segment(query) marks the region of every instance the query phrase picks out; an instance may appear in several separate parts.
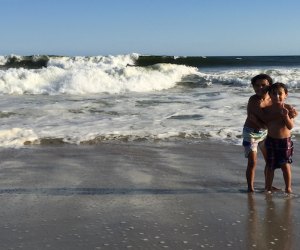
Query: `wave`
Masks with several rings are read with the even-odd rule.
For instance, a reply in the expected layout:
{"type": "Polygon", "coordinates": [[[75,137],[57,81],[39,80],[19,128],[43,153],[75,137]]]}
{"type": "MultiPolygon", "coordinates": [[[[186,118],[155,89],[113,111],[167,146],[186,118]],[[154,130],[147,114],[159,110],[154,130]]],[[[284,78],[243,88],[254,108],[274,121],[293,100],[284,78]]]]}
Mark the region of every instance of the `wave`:
{"type": "Polygon", "coordinates": [[[159,64],[148,67],[131,67],[139,55],[134,54],[129,55],[88,57],[50,57],[47,63],[47,67],[38,69],[16,68],[9,68],[4,70],[0,70],[0,94],[47,94],[51,95],[60,94],[73,94],[77,95],[86,94],[107,93],[111,94],[129,92],[137,92],[158,91],[174,87],[176,83],[180,81],[183,76],[197,73],[197,69],[183,65],[159,64]]]}
{"type": "Polygon", "coordinates": [[[53,137],[40,137],[31,129],[13,128],[0,131],[0,147],[17,148],[29,145],[59,145],[63,144],[80,145],[95,145],[107,142],[162,142],[182,140],[193,141],[206,140],[215,138],[216,140],[220,139],[224,142],[228,142],[237,144],[241,144],[234,131],[226,132],[226,141],[223,137],[224,131],[219,131],[218,133],[212,132],[188,131],[179,131],[165,132],[157,134],[154,134],[144,131],[144,133],[126,133],[122,134],[118,133],[114,134],[90,135],[73,136],[53,137]],[[217,137],[214,135],[218,134],[217,137]]]}
{"type": "MultiPolygon", "coordinates": [[[[233,68],[204,70],[200,67],[193,67],[190,65],[199,65],[200,60],[207,60],[218,65],[224,64],[229,65],[229,61],[243,61],[244,59],[234,59],[230,57],[222,58],[204,58],[200,57],[194,58],[142,56],[137,54],[128,54],[130,55],[108,56],[80,57],[46,56],[32,56],[26,57],[18,56],[0,57],[0,64],[2,64],[0,71],[0,94],[16,94],[20,95],[25,94],[34,94],[57,95],[66,94],[79,95],[105,93],[114,94],[132,92],[138,92],[161,91],[179,86],[190,88],[206,87],[212,84],[219,84],[231,86],[249,86],[250,80],[255,74],[264,73],[270,74],[277,81],[281,81],[288,84],[289,87],[296,89],[300,88],[300,68],[283,67],[279,68],[233,68]]],[[[298,57],[286,57],[280,61],[289,62],[300,58],[298,57]]],[[[272,59],[263,57],[260,61],[267,62],[272,59]]],[[[248,62],[255,59],[247,58],[248,62]]],[[[273,56],[272,62],[276,61],[273,56]]]]}
{"type": "Polygon", "coordinates": [[[25,56],[12,55],[8,56],[0,56],[0,69],[17,68],[37,69],[40,68],[47,67],[49,59],[49,56],[25,56]]]}

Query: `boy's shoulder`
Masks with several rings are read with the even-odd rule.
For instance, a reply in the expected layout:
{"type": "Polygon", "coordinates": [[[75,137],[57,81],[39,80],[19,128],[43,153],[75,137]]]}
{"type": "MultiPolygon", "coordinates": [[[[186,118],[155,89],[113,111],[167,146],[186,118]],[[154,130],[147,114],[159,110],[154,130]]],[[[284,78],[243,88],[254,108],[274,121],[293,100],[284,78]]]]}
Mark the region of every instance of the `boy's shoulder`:
{"type": "Polygon", "coordinates": [[[252,100],[259,100],[260,99],[258,95],[255,94],[249,97],[249,101],[252,100]]]}
{"type": "Polygon", "coordinates": [[[251,97],[249,98],[248,103],[260,103],[261,99],[258,95],[254,94],[256,95],[249,96],[251,97]]]}

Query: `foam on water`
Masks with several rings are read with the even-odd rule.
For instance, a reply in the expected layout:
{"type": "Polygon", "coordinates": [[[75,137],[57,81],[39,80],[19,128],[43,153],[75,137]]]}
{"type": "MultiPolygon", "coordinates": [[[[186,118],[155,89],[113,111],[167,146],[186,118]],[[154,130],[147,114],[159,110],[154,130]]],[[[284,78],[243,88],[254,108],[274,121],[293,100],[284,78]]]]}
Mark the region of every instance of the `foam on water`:
{"type": "Polygon", "coordinates": [[[117,93],[134,92],[157,91],[174,87],[178,81],[180,81],[183,76],[197,73],[197,69],[181,65],[161,64],[148,67],[129,67],[134,64],[134,61],[137,55],[133,54],[134,55],[102,57],[54,57],[50,59],[46,68],[38,69],[10,68],[6,70],[0,70],[0,93],[5,94],[66,94],[77,95],[97,93],[102,93],[104,92],[113,94],[117,93]]]}
{"type": "Polygon", "coordinates": [[[32,143],[38,140],[38,138],[34,133],[32,130],[17,128],[11,128],[13,129],[0,130],[0,144],[1,146],[12,147],[17,147],[21,145],[24,145],[28,143],[32,143]]]}

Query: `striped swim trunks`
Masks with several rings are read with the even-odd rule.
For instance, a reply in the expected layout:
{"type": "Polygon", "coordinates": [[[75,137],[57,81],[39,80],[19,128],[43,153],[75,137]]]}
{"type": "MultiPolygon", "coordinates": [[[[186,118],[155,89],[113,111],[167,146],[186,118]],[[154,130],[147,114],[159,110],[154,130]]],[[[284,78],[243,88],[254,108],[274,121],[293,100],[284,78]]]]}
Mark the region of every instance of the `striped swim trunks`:
{"type": "Polygon", "coordinates": [[[262,142],[264,141],[267,136],[267,130],[265,129],[256,130],[245,126],[243,129],[243,144],[245,151],[245,157],[248,158],[249,153],[252,151],[257,152],[257,148],[258,146],[262,146],[261,143],[262,142]]]}

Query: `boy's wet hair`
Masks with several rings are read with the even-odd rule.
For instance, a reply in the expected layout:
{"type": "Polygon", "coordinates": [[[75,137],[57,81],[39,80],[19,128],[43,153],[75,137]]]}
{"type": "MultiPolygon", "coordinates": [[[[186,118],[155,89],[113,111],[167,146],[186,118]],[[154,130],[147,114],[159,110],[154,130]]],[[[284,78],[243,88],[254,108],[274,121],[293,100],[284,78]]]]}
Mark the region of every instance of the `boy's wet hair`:
{"type": "Polygon", "coordinates": [[[270,83],[268,84],[271,85],[273,84],[273,80],[272,79],[269,75],[265,74],[262,73],[262,74],[257,75],[252,78],[251,80],[251,84],[254,85],[257,80],[266,80],[270,83]]]}
{"type": "Polygon", "coordinates": [[[277,90],[277,92],[280,88],[284,89],[286,95],[287,93],[288,95],[288,90],[286,85],[285,84],[280,82],[277,82],[275,83],[270,86],[269,85],[268,92],[270,93],[277,90]]]}

